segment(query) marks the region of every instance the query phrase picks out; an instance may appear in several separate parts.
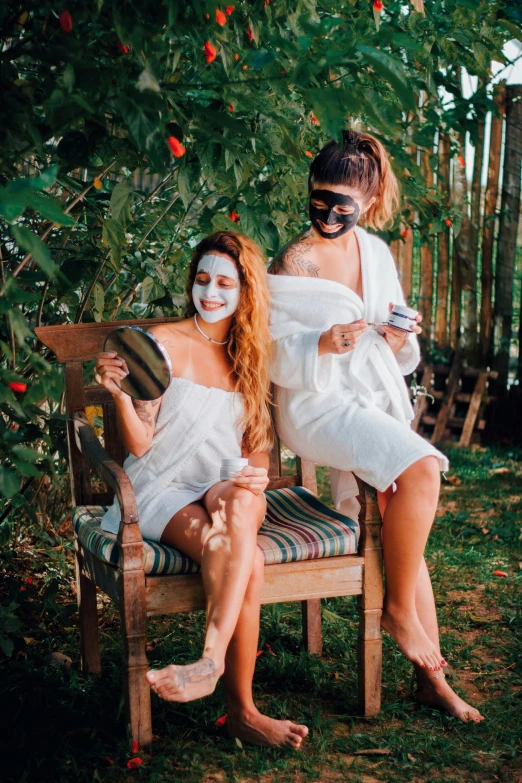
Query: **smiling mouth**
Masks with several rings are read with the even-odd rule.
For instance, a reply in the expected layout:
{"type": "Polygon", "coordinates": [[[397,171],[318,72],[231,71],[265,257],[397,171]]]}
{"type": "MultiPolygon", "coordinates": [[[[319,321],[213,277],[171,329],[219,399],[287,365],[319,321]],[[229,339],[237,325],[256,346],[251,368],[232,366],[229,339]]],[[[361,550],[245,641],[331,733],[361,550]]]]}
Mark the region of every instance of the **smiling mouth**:
{"type": "Polygon", "coordinates": [[[206,300],[201,300],[201,305],[204,309],[209,311],[218,309],[225,306],[224,303],[213,302],[206,300]]]}
{"type": "Polygon", "coordinates": [[[323,221],[317,221],[321,224],[322,230],[328,233],[333,233],[337,231],[341,228],[342,228],[343,223],[337,223],[333,225],[328,225],[322,222],[323,221]]]}

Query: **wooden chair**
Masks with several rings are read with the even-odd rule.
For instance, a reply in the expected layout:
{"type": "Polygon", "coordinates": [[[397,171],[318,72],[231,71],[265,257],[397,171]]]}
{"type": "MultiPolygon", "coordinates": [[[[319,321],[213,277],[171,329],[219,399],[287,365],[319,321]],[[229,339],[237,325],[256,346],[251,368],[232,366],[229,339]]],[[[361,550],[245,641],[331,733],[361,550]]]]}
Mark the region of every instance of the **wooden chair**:
{"type": "MultiPolygon", "coordinates": [[[[131,482],[122,468],[125,452],[117,428],[114,403],[110,394],[101,386],[84,384],[84,362],[93,360],[102,349],[106,336],[117,326],[125,324],[146,326],[176,319],[141,320],[44,327],[36,329],[37,337],[53,351],[59,363],[65,363],[67,422],[72,498],[74,506],[109,505],[116,494],[122,510],[122,519],[115,548],[118,558],[117,565],[106,562],[91,551],[76,537],[77,582],[82,669],[89,674],[98,674],[101,669],[97,606],[97,587],[119,606],[124,646],[124,693],[130,737],[141,746],[151,742],[152,736],[150,688],[144,676],[149,667],[146,654],[147,616],[179,613],[205,608],[205,596],[199,574],[152,576],[144,573],[144,545],[138,523],[136,502],[131,482]],[[87,406],[102,406],[105,449],[85,415],[87,406]],[[91,482],[91,471],[104,481],[110,492],[96,492],[91,482]]],[[[320,599],[324,597],[359,595],[358,692],[360,711],[368,717],[380,712],[382,647],[380,625],[383,592],[382,583],[381,523],[374,490],[359,480],[361,507],[359,549],[355,554],[266,565],[262,603],[302,601],[303,635],[308,652],[321,655],[322,647],[320,599]]],[[[317,493],[315,466],[310,462],[297,458],[296,475],[282,476],[279,441],[271,453],[269,490],[287,487],[304,487],[317,493]]]]}

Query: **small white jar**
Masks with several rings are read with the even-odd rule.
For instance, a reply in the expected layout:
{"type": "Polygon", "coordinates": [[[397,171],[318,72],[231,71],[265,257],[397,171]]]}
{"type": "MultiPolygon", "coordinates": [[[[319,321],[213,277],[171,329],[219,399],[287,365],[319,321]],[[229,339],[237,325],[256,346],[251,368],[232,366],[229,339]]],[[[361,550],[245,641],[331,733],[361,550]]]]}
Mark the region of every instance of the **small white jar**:
{"type": "Polygon", "coordinates": [[[393,304],[392,310],[389,315],[387,323],[395,328],[412,333],[412,326],[416,323],[417,311],[404,305],[393,304]]]}
{"type": "Polygon", "coordinates": [[[220,474],[220,480],[224,481],[234,478],[233,474],[240,473],[248,464],[248,459],[238,457],[236,458],[232,458],[222,459],[220,474]]]}

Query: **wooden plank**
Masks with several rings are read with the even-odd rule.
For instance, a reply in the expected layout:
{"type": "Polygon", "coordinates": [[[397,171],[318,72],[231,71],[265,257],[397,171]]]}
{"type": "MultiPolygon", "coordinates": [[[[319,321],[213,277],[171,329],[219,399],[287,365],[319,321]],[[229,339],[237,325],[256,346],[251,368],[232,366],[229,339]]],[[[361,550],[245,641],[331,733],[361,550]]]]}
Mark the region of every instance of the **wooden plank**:
{"type": "MultiPolygon", "coordinates": [[[[417,412],[412,422],[411,429],[415,432],[417,432],[422,419],[428,407],[428,396],[422,395],[418,399],[417,408],[417,412]]],[[[420,385],[422,386],[432,393],[430,389],[431,385],[431,380],[433,372],[432,365],[428,365],[424,368],[420,385]]]]}
{"type": "Polygon", "coordinates": [[[89,361],[94,359],[97,353],[102,352],[107,335],[119,326],[128,325],[147,328],[153,325],[174,322],[181,319],[176,317],[155,318],[93,323],[73,324],[39,327],[35,329],[35,333],[39,340],[55,353],[58,363],[73,361],[89,361]]]}
{"type": "MultiPolygon", "coordinates": [[[[465,421],[465,417],[454,417],[448,419],[446,423],[446,429],[455,429],[457,430],[462,429],[465,421]]],[[[423,417],[423,424],[430,425],[435,425],[437,420],[435,416],[427,415],[423,417]]],[[[480,419],[476,425],[475,429],[481,430],[485,429],[486,419],[480,419]]]]}
{"type": "Polygon", "coordinates": [[[431,443],[438,443],[444,436],[447,422],[453,402],[454,397],[457,391],[460,375],[460,357],[457,351],[452,365],[448,380],[445,399],[443,399],[432,436],[431,443]]]}
{"type": "Polygon", "coordinates": [[[83,568],[84,552],[77,538],[75,542],[76,556],[76,569],[77,597],[79,620],[81,666],[83,673],[91,675],[101,673],[101,664],[96,585],[95,581],[86,575],[83,568]]]}
{"type": "MultiPolygon", "coordinates": [[[[265,604],[361,594],[364,558],[354,555],[316,559],[314,560],[270,565],[265,567],[265,579],[261,603],[265,604]]],[[[146,602],[148,615],[172,614],[206,608],[205,594],[199,574],[170,576],[146,577],[146,602]]]]}
{"type": "Polygon", "coordinates": [[[483,371],[478,375],[464,424],[460,440],[458,445],[464,447],[469,445],[478,415],[488,378],[488,371],[483,371]]]}
{"type": "Polygon", "coordinates": [[[312,492],[317,495],[317,487],[316,470],[315,465],[312,461],[303,459],[296,455],[297,481],[299,485],[308,489],[312,492]]]}

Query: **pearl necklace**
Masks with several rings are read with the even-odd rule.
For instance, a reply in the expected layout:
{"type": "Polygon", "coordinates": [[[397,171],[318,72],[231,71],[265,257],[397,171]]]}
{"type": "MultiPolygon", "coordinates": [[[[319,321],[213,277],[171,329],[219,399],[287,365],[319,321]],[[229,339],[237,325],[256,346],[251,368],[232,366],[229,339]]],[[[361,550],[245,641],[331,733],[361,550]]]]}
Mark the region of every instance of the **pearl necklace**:
{"type": "Polygon", "coordinates": [[[196,327],[200,334],[212,343],[218,345],[225,345],[229,342],[230,338],[230,337],[226,340],[222,342],[216,341],[214,340],[203,332],[198,323],[197,316],[195,313],[194,318],[196,327]]]}

